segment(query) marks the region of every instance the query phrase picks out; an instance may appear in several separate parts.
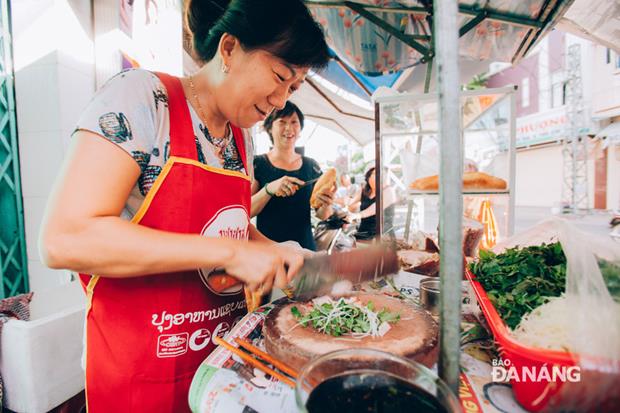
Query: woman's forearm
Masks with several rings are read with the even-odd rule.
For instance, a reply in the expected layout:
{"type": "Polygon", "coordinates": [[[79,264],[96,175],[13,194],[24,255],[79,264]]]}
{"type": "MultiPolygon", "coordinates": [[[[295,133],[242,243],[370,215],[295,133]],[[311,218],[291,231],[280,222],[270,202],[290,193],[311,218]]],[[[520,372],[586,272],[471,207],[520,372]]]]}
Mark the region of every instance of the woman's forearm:
{"type": "Polygon", "coordinates": [[[271,197],[266,191],[264,186],[263,188],[259,189],[256,193],[252,195],[251,210],[251,217],[257,216],[264,208],[271,199],[271,197]]]}
{"type": "MultiPolygon", "coordinates": [[[[393,189],[388,187],[385,190],[383,197],[382,196],[383,202],[383,208],[386,208],[394,204],[397,200],[396,195],[393,189]]],[[[366,218],[372,216],[376,214],[376,203],[373,203],[359,213],[361,218],[366,218]]]]}
{"type": "Polygon", "coordinates": [[[376,211],[376,205],[377,204],[373,203],[365,209],[361,211],[360,212],[360,218],[366,218],[375,215],[376,211]]]}
{"type": "Polygon", "coordinates": [[[255,241],[268,244],[276,244],[276,242],[268,238],[257,229],[254,225],[250,224],[249,227],[249,239],[255,241]]]}
{"type": "Polygon", "coordinates": [[[352,212],[356,211],[360,209],[361,203],[362,202],[358,201],[350,204],[349,205],[347,209],[351,212],[352,212]]]}
{"type": "Polygon", "coordinates": [[[77,272],[123,278],[149,274],[188,270],[203,267],[214,267],[223,265],[231,260],[242,241],[218,238],[209,238],[196,234],[182,234],[162,231],[131,223],[116,217],[98,217],[85,220],[70,230],[64,229],[60,231],[51,228],[42,234],[40,242],[44,262],[52,268],[67,269],[77,272]]]}

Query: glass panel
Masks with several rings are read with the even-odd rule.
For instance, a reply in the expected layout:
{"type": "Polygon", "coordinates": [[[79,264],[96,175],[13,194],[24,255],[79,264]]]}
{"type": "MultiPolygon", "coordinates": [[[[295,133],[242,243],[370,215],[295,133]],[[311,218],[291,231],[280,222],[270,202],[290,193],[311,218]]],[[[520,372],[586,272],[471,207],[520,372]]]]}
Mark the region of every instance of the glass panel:
{"type": "MultiPolygon", "coordinates": [[[[383,192],[382,236],[411,242],[416,231],[437,234],[439,211],[438,180],[440,158],[437,97],[433,95],[413,96],[409,95],[398,101],[394,98],[379,104],[380,111],[381,161],[382,168],[381,185],[383,192]]],[[[467,91],[461,98],[463,158],[454,160],[455,167],[462,164],[468,179],[476,179],[478,184],[464,189],[464,220],[467,225],[485,229],[481,246],[489,247],[510,232],[510,141],[511,101],[510,94],[482,90],[472,93],[467,91]]]]}

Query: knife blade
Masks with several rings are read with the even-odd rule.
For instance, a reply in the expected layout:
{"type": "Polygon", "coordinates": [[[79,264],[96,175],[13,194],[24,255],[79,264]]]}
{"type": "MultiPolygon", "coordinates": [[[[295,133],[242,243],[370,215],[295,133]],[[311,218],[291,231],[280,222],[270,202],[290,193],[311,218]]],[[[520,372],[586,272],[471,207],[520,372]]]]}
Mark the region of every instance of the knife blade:
{"type": "Polygon", "coordinates": [[[303,266],[291,284],[285,291],[291,300],[304,301],[312,298],[330,293],[334,284],[340,281],[347,280],[355,284],[371,280],[376,280],[387,275],[396,273],[399,268],[397,255],[393,249],[383,244],[379,244],[369,247],[356,249],[351,251],[328,254],[318,254],[304,260],[303,266]]]}
{"type": "Polygon", "coordinates": [[[302,184],[298,185],[298,188],[302,188],[306,186],[310,185],[316,182],[321,178],[319,177],[320,178],[311,179],[313,180],[306,181],[302,184]]]}

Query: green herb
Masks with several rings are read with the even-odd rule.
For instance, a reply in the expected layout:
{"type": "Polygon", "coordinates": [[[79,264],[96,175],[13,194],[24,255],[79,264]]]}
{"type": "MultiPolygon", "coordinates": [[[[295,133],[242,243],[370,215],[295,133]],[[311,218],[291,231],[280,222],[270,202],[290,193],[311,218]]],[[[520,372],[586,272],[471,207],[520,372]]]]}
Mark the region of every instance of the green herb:
{"type": "Polygon", "coordinates": [[[600,271],[611,296],[616,302],[620,303],[620,262],[613,262],[598,258],[598,263],[600,271]]]}
{"type": "Polygon", "coordinates": [[[482,250],[478,261],[470,265],[470,269],[483,287],[499,314],[507,325],[513,330],[519,323],[523,315],[548,301],[548,297],[558,297],[565,291],[566,273],[566,259],[559,243],[521,248],[511,248],[500,254],[482,250]]]}
{"type": "Polygon", "coordinates": [[[302,315],[298,308],[294,306],[291,309],[292,314],[297,318],[303,317],[302,316],[302,315]]]}
{"type": "Polygon", "coordinates": [[[393,323],[397,322],[400,318],[399,314],[390,312],[384,308],[376,313],[374,304],[370,300],[365,307],[352,299],[341,298],[336,301],[329,299],[329,302],[317,303],[313,303],[313,307],[303,315],[297,307],[291,307],[291,312],[303,327],[311,327],[323,333],[334,336],[340,336],[348,334],[361,337],[370,335],[375,336],[380,335],[379,330],[380,325],[384,322],[393,323]]]}

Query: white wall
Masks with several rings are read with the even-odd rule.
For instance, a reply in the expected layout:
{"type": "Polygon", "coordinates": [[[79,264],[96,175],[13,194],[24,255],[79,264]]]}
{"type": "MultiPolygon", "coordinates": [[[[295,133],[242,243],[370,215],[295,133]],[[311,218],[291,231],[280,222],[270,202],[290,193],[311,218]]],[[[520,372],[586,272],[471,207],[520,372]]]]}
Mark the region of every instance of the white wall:
{"type": "MultiPolygon", "coordinates": [[[[558,206],[562,201],[563,173],[563,162],[562,145],[555,144],[551,146],[537,147],[529,149],[518,150],[516,154],[516,181],[515,190],[516,194],[515,205],[520,206],[528,206],[547,207],[558,206]]],[[[588,207],[593,209],[594,201],[594,160],[589,149],[587,166],[588,182],[588,207]]]]}
{"type": "Polygon", "coordinates": [[[620,68],[618,68],[616,62],[619,55],[611,50],[611,59],[610,63],[606,63],[606,58],[607,48],[600,46],[596,46],[593,55],[593,98],[592,103],[593,117],[602,119],[606,119],[620,115],[620,68]]]}
{"type": "Polygon", "coordinates": [[[554,146],[517,151],[516,160],[515,205],[520,206],[541,206],[550,207],[560,202],[562,193],[562,169],[563,163],[560,145],[554,146]]]}
{"type": "Polygon", "coordinates": [[[69,281],[70,275],[65,271],[50,270],[41,263],[37,247],[37,239],[46,203],[54,180],[60,168],[70,136],[80,113],[94,92],[94,61],[92,45],[91,9],[89,0],[22,0],[12,3],[13,38],[17,124],[25,220],[28,263],[31,290],[36,291],[52,287],[69,281]]]}

